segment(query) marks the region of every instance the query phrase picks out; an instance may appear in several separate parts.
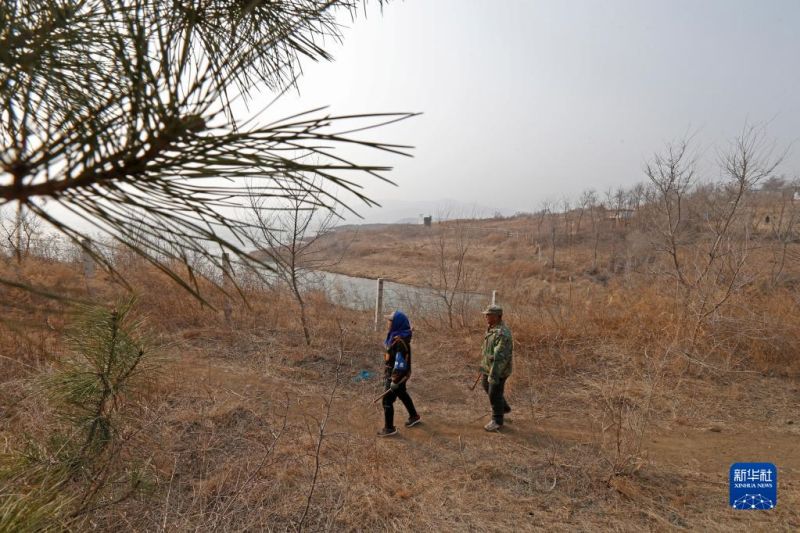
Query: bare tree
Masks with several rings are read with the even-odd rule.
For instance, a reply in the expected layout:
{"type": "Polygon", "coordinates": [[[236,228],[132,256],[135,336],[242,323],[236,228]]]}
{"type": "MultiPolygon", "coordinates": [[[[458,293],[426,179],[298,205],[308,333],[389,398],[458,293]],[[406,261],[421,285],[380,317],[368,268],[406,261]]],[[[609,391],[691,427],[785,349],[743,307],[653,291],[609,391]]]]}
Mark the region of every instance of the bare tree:
{"type": "Polygon", "coordinates": [[[645,184],[640,182],[633,185],[627,193],[627,207],[631,210],[631,214],[637,226],[642,230],[643,224],[641,215],[641,211],[646,201],[646,190],[647,188],[645,184]]]}
{"type": "Polygon", "coordinates": [[[549,265],[555,273],[556,265],[556,247],[557,243],[556,226],[557,218],[553,217],[551,221],[550,236],[550,243],[551,255],[549,265]]]}
{"type": "Polygon", "coordinates": [[[578,218],[576,224],[576,234],[579,234],[581,229],[581,224],[586,210],[593,208],[597,201],[597,195],[596,191],[592,189],[589,189],[582,192],[578,202],[578,218]]]}
{"type": "Polygon", "coordinates": [[[0,231],[2,231],[2,247],[8,251],[8,255],[15,258],[18,264],[29,255],[31,248],[34,244],[34,240],[41,232],[41,220],[34,216],[25,206],[20,204],[17,208],[14,216],[4,216],[0,211],[0,231]]]}
{"type": "Polygon", "coordinates": [[[770,191],[781,192],[787,188],[787,180],[785,176],[771,176],[763,181],[761,184],[761,190],[766,191],[770,191]]]}
{"type": "Polygon", "coordinates": [[[320,236],[329,231],[335,216],[335,211],[319,208],[313,201],[312,191],[300,190],[278,204],[267,204],[265,200],[255,195],[251,196],[251,211],[252,226],[250,237],[257,250],[265,254],[279,280],[288,287],[298,305],[305,342],[309,346],[311,341],[307,317],[306,305],[303,296],[309,275],[318,270],[322,270],[334,264],[318,245],[320,236]]]}
{"type": "Polygon", "coordinates": [[[600,230],[602,214],[598,207],[598,196],[595,190],[589,189],[582,193],[579,202],[579,216],[577,224],[577,231],[580,232],[580,225],[586,211],[588,210],[589,218],[591,225],[591,230],[593,246],[593,257],[591,271],[594,272],[597,270],[597,257],[600,235],[600,230]]]}
{"type": "MultiPolygon", "coordinates": [[[[439,222],[431,237],[431,241],[435,255],[436,267],[432,270],[428,284],[437,299],[441,300],[445,308],[449,327],[454,328],[454,321],[459,305],[463,311],[466,305],[467,291],[471,278],[472,272],[469,267],[469,252],[472,245],[468,227],[464,219],[459,218],[445,222],[439,222]]],[[[465,317],[462,312],[462,324],[465,317]]]]}
{"type": "Polygon", "coordinates": [[[785,266],[789,247],[797,239],[796,227],[798,215],[798,210],[794,197],[800,185],[800,181],[796,178],[788,188],[784,189],[780,197],[780,203],[776,215],[771,222],[771,235],[774,241],[772,248],[773,254],[773,260],[771,268],[770,277],[773,286],[778,283],[785,266]]]}
{"type": "Polygon", "coordinates": [[[541,231],[543,223],[552,212],[552,202],[549,200],[543,200],[540,205],[540,208],[537,214],[536,221],[537,219],[537,236],[541,238],[541,231]]]}
{"type": "Polygon", "coordinates": [[[641,207],[645,197],[645,185],[642,183],[638,183],[632,186],[628,194],[628,205],[634,212],[638,212],[641,207]]]}
{"type": "Polygon", "coordinates": [[[685,198],[695,178],[695,158],[691,155],[689,141],[683,140],[676,143],[667,144],[663,153],[654,155],[653,159],[645,165],[645,173],[656,188],[658,199],[659,211],[662,219],[659,223],[659,239],[656,245],[656,249],[669,255],[674,269],[674,274],[684,286],[688,284],[683,269],[679,246],[684,227],[682,223],[685,209],[685,198]]]}
{"type": "Polygon", "coordinates": [[[622,220],[623,225],[627,225],[627,215],[625,211],[626,207],[626,201],[627,197],[625,189],[621,187],[619,187],[614,191],[614,195],[613,199],[614,203],[615,219],[618,224],[622,220]]]}
{"type": "Polygon", "coordinates": [[[747,221],[741,216],[749,193],[761,182],[771,177],[785,154],[775,154],[774,145],[767,143],[764,127],[747,125],[726,151],[719,153],[718,161],[724,180],[714,188],[705,187],[703,210],[704,234],[695,238],[694,247],[697,253],[681,253],[681,240],[685,235],[686,222],[685,218],[686,196],[695,173],[686,142],[668,146],[664,155],[657,155],[645,170],[658,190],[662,216],[660,230],[662,248],[671,258],[675,278],[679,281],[680,315],[676,323],[675,341],[680,347],[678,351],[690,360],[703,366],[710,366],[695,353],[700,337],[735,292],[741,289],[748,257],[752,246],[747,221]]]}
{"type": "Polygon", "coordinates": [[[570,199],[568,197],[564,196],[561,201],[562,212],[564,220],[564,230],[565,238],[568,243],[571,242],[571,238],[572,234],[570,221],[571,203],[570,199]]]}

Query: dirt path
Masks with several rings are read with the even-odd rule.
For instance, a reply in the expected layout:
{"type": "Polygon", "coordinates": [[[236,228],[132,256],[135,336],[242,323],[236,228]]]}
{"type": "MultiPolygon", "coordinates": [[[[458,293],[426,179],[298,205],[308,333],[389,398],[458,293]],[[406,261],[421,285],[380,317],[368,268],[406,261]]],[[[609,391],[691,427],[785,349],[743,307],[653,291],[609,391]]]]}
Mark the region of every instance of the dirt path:
{"type": "MultiPolygon", "coordinates": [[[[419,351],[419,369],[408,386],[424,422],[411,429],[401,427],[406,414],[399,400],[395,405],[400,435],[389,439],[376,439],[375,432],[382,426],[382,407],[370,402],[381,390],[380,378],[356,384],[351,378],[358,369],[343,375],[335,400],[328,432],[350,435],[357,440],[353,461],[372,464],[401,456],[403,489],[392,489],[387,496],[397,493],[447,506],[462,505],[476,510],[486,506],[485,494],[518,503],[496,527],[516,527],[525,522],[531,530],[539,527],[573,529],[589,525],[615,524],[614,528],[626,530],[631,509],[641,510],[636,519],[650,527],[694,527],[713,530],[739,526],[800,529],[800,441],[796,424],[765,426],[755,418],[691,427],[675,421],[661,421],[647,432],[640,473],[633,480],[597,479],[597,473],[607,468],[596,445],[598,436],[585,411],[541,397],[535,406],[526,405],[527,398],[511,396],[513,409],[501,434],[488,434],[481,428],[488,419],[489,405],[483,390],[468,391],[470,377],[448,375],[445,362],[425,358],[424,344],[419,351]],[[741,461],[773,462],[779,469],[779,506],[775,514],[737,514],[727,508],[727,477],[730,464],[741,461]],[[622,495],[623,503],[617,503],[613,512],[604,509],[610,492],[622,495]],[[552,493],[546,491],[550,482],[557,483],[552,493]]],[[[194,394],[233,404],[244,401],[255,411],[291,399],[291,420],[300,425],[322,412],[330,386],[326,373],[303,368],[258,372],[250,365],[189,352],[179,361],[181,386],[194,394]]],[[[389,466],[374,465],[368,470],[381,480],[389,466]]],[[[368,498],[373,484],[350,489],[363,498],[368,498]]],[[[480,517],[470,517],[468,523],[478,528],[480,517]]]]}

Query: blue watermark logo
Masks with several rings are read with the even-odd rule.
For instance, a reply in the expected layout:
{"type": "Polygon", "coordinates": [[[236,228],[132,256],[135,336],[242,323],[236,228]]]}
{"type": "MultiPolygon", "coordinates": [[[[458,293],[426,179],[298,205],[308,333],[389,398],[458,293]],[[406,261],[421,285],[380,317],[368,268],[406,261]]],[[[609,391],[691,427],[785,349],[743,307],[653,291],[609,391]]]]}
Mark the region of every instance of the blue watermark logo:
{"type": "Polygon", "coordinates": [[[777,493],[778,471],[773,463],[735,463],[730,466],[729,477],[729,504],[733,509],[750,510],[771,510],[777,505],[777,493]]]}

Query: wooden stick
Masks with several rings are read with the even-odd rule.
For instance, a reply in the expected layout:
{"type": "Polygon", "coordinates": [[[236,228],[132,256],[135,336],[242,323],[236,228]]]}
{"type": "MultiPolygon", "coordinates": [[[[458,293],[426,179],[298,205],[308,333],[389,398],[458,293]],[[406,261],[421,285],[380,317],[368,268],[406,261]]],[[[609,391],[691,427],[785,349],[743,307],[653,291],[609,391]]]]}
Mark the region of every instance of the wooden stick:
{"type": "Polygon", "coordinates": [[[480,380],[482,376],[482,373],[479,373],[475,380],[475,381],[471,387],[469,389],[470,391],[474,390],[480,380]]]}
{"type": "MultiPolygon", "coordinates": [[[[379,396],[375,398],[372,402],[373,404],[380,400],[385,396],[391,391],[391,387],[385,391],[379,396]]],[[[403,383],[404,382],[408,379],[408,375],[405,375],[398,383],[398,385],[403,383]]]]}

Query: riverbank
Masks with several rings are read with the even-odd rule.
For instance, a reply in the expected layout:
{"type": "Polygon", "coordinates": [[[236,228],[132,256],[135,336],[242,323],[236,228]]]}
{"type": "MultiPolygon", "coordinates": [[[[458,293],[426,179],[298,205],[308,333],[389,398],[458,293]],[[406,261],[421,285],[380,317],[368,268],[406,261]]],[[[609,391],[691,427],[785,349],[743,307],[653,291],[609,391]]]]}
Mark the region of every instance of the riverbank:
{"type": "MultiPolygon", "coordinates": [[[[227,321],[223,295],[205,284],[201,287],[216,310],[195,300],[151,268],[143,264],[127,273],[137,295],[136,316],[147,319],[148,336],[161,346],[157,364],[118,406],[116,451],[99,471],[114,473],[100,478],[69,477],[49,501],[35,473],[62,466],[71,436],[81,433],[60,417],[58,406],[42,393],[41,384],[75,354],[67,342],[70,309],[4,288],[3,298],[21,303],[17,320],[32,318],[38,326],[20,334],[7,326],[0,336],[4,353],[18,363],[0,367],[0,403],[7,406],[0,423],[5,464],[25,464],[25,469],[3,469],[4,494],[23,494],[28,500],[3,499],[0,505],[32,505],[57,528],[149,531],[313,529],[318,530],[554,530],[735,529],[792,530],[800,527],[800,471],[796,451],[799,384],[777,338],[791,339],[791,321],[781,322],[779,312],[793,300],[776,290],[766,302],[751,293],[750,306],[774,314],[766,342],[756,338],[723,369],[718,358],[694,363],[670,347],[673,303],[658,285],[644,283],[634,271],[606,281],[560,280],[529,298],[512,290],[502,293],[514,339],[514,371],[506,389],[513,410],[499,435],[483,431],[490,406],[481,388],[471,391],[485,325],[479,311],[465,313],[450,327],[445,316],[414,311],[414,371],[409,388],[424,422],[389,439],[377,439],[383,412],[372,400],[382,391],[382,331],[373,331],[373,312],[349,309],[319,290],[306,294],[311,337],[306,345],[292,297],[277,287],[245,291],[247,303],[233,299],[227,321]],[[734,511],[727,506],[727,470],[734,461],[770,461],[780,469],[778,507],[766,512],[734,511]],[[87,490],[95,503],[71,517],[87,490]]],[[[57,279],[68,294],[87,294],[81,269],[68,263],[25,264],[30,279],[57,279]]],[[[110,305],[127,294],[123,287],[98,276],[89,288],[97,301],[110,305]]],[[[740,332],[755,337],[760,324],[750,323],[740,332]]],[[[397,419],[403,421],[403,408],[396,404],[397,419]]]]}

